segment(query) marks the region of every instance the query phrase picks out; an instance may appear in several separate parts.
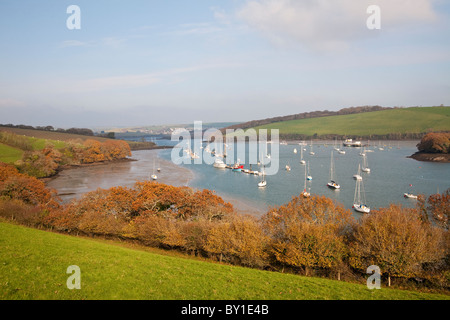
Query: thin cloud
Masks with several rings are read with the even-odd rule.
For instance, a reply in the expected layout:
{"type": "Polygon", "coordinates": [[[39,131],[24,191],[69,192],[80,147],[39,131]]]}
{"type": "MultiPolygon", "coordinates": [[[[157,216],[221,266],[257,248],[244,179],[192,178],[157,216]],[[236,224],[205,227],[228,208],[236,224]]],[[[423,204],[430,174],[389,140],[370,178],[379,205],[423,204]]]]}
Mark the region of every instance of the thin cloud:
{"type": "Polygon", "coordinates": [[[434,0],[363,0],[359,1],[349,0],[309,0],[305,1],[277,0],[253,0],[248,2],[235,14],[238,18],[278,45],[300,44],[315,48],[333,49],[349,45],[352,41],[376,35],[366,28],[366,21],[369,16],[366,11],[368,6],[374,4],[380,6],[382,18],[382,28],[395,28],[399,26],[437,21],[437,14],[433,8],[434,0]]]}

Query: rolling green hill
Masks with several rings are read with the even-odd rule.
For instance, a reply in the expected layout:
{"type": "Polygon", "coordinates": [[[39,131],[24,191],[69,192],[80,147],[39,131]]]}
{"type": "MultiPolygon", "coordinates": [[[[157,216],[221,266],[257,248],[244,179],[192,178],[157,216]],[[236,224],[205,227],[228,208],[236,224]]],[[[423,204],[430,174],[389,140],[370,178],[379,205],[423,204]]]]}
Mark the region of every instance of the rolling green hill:
{"type": "Polygon", "coordinates": [[[9,163],[13,163],[18,160],[22,158],[23,154],[23,151],[17,148],[11,147],[7,145],[0,143],[0,162],[9,163]]]}
{"type": "Polygon", "coordinates": [[[171,300],[192,299],[225,300],[326,299],[450,299],[450,296],[391,289],[370,290],[363,284],[356,284],[318,278],[304,277],[288,274],[258,270],[202,261],[198,259],[160,254],[153,249],[133,248],[110,241],[87,239],[32,229],[0,221],[0,299],[134,299],[171,300]],[[66,272],[70,265],[77,265],[81,272],[81,289],[68,290],[66,283],[69,276],[66,272]]]}
{"type": "Polygon", "coordinates": [[[280,137],[291,137],[295,138],[296,135],[303,135],[311,137],[324,137],[329,138],[334,135],[360,137],[371,137],[392,135],[402,137],[413,136],[431,131],[450,131],[450,107],[411,107],[360,113],[304,119],[276,122],[270,124],[254,127],[254,129],[280,129],[280,137]]]}

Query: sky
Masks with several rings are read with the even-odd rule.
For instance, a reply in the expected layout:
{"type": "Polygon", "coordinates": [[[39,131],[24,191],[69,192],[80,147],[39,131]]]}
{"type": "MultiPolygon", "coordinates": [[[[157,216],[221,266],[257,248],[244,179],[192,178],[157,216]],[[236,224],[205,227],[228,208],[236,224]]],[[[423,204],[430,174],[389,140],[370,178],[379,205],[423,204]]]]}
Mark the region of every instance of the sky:
{"type": "Polygon", "coordinates": [[[78,0],[0,0],[0,123],[26,124],[36,126],[72,127],[135,126],[205,122],[240,122],[319,110],[337,110],[353,106],[376,105],[387,107],[450,105],[450,1],[444,0],[161,0],[98,0],[94,1],[78,0]],[[380,10],[379,29],[369,29],[366,22],[375,16],[367,10],[370,5],[377,5],[380,10]],[[80,7],[80,29],[69,29],[66,21],[73,22],[73,11],[66,12],[71,4],[80,7]]]}

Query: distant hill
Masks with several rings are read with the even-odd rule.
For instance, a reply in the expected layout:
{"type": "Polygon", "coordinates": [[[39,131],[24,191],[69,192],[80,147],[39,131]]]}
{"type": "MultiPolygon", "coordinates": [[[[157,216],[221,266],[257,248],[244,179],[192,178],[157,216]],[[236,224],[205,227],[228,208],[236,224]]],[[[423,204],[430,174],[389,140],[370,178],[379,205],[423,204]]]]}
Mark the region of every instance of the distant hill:
{"type": "MultiPolygon", "coordinates": [[[[96,140],[100,142],[104,142],[111,139],[109,138],[97,136],[84,135],[72,133],[56,131],[34,129],[28,128],[30,129],[6,126],[0,126],[0,132],[3,131],[11,132],[17,135],[29,137],[34,150],[40,150],[44,148],[46,142],[50,142],[58,148],[61,148],[65,146],[65,142],[74,141],[84,141],[88,139],[96,140]]],[[[153,149],[157,146],[152,142],[144,142],[126,141],[130,146],[131,150],[153,149]]],[[[14,150],[9,150],[10,154],[14,150]]],[[[17,155],[16,158],[20,156],[17,155]]]]}
{"type": "Polygon", "coordinates": [[[257,129],[279,129],[280,139],[290,140],[323,139],[345,138],[368,139],[419,139],[429,132],[441,132],[450,131],[450,107],[421,107],[399,108],[385,108],[376,106],[374,107],[359,107],[343,109],[337,112],[325,111],[310,112],[287,116],[247,122],[237,126],[230,126],[231,130],[238,127],[245,129],[251,128],[257,129]]]}

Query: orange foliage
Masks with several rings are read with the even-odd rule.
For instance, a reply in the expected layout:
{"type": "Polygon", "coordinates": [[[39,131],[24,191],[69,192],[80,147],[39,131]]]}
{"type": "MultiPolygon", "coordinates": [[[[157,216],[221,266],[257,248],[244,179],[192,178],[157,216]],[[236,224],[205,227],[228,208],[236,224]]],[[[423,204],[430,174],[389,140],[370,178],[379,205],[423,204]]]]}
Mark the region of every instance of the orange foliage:
{"type": "Polygon", "coordinates": [[[372,211],[370,215],[363,217],[354,234],[354,238],[350,243],[350,266],[363,271],[370,265],[378,265],[382,272],[390,276],[403,277],[411,277],[421,275],[423,263],[433,263],[443,258],[445,254],[444,234],[441,230],[422,220],[417,209],[403,208],[399,205],[391,205],[390,207],[372,211]]]}
{"type": "Polygon", "coordinates": [[[29,175],[19,173],[17,169],[3,163],[0,163],[0,196],[10,199],[18,199],[28,204],[41,206],[43,208],[54,208],[58,207],[58,203],[55,200],[54,195],[54,191],[46,188],[43,182],[33,177],[27,176],[29,175]]]}
{"type": "Polygon", "coordinates": [[[208,233],[205,249],[207,252],[212,253],[227,261],[253,267],[263,267],[266,263],[267,255],[265,251],[268,240],[268,237],[265,235],[261,226],[255,218],[248,216],[240,215],[236,215],[225,221],[214,223],[208,233]]]}
{"type": "Polygon", "coordinates": [[[306,198],[299,196],[294,198],[287,204],[270,210],[263,219],[265,229],[271,239],[269,251],[276,262],[294,267],[336,269],[340,267],[347,254],[347,248],[345,244],[345,232],[347,227],[354,223],[351,212],[340,205],[335,204],[332,200],[323,196],[313,196],[306,198]]]}
{"type": "Polygon", "coordinates": [[[450,132],[440,133],[434,133],[432,132],[425,135],[417,146],[419,151],[431,153],[450,153],[450,132]]]}

